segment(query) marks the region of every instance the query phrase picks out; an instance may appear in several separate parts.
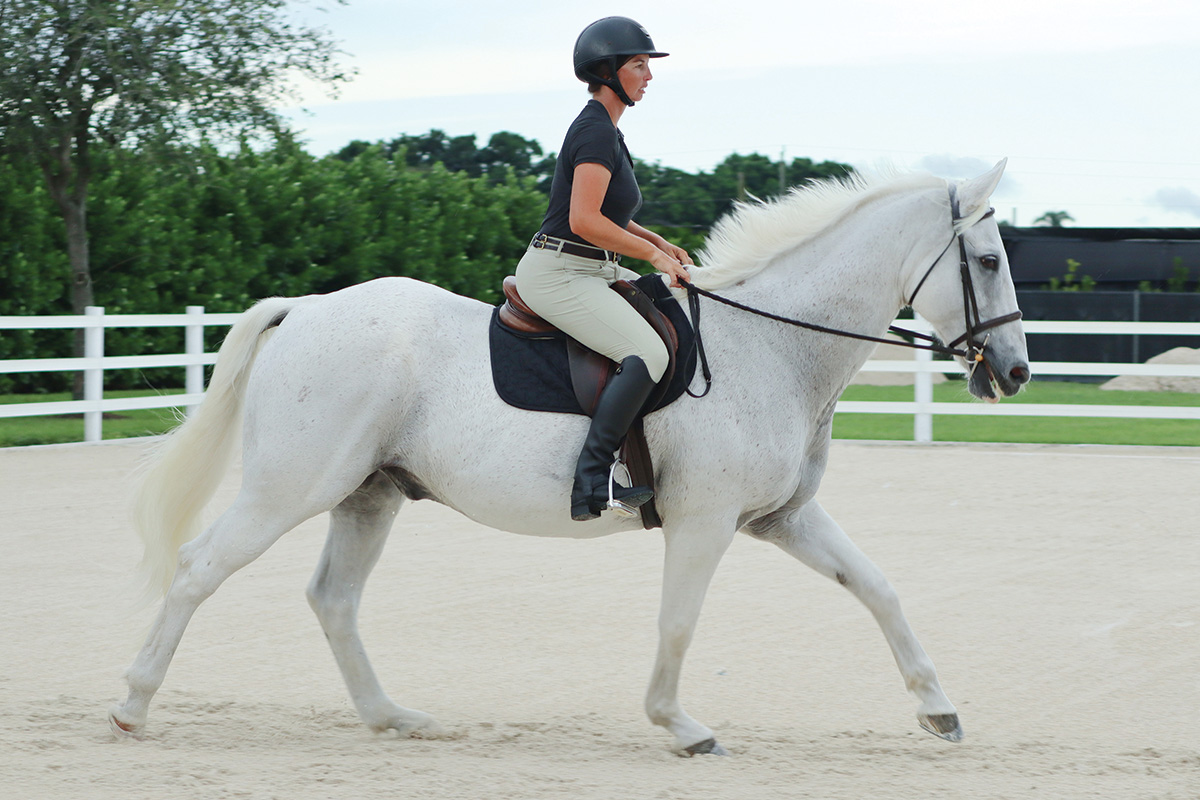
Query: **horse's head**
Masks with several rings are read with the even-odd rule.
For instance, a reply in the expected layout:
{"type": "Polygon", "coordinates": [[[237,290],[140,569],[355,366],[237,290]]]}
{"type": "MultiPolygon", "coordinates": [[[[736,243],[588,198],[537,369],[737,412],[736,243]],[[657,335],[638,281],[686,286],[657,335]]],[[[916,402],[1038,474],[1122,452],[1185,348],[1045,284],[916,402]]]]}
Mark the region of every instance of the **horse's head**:
{"type": "Polygon", "coordinates": [[[968,388],[974,396],[996,403],[1000,396],[1014,396],[1030,378],[1027,349],[1009,265],[989,200],[1003,173],[1006,159],[978,178],[949,184],[949,197],[954,238],[938,260],[921,275],[909,300],[914,309],[931,322],[941,338],[962,353],[955,357],[970,373],[968,388]]]}

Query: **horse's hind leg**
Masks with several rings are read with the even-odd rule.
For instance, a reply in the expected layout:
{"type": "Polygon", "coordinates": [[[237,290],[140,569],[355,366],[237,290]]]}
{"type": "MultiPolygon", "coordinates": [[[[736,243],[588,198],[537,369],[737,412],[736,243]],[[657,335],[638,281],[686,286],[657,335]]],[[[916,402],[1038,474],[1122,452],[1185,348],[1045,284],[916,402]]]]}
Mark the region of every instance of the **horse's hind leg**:
{"type": "Polygon", "coordinates": [[[940,686],[934,665],[918,641],[901,609],[897,593],[883,574],[853,543],[840,527],[816,501],[810,501],[803,508],[761,526],[751,526],[751,533],[778,546],[818,572],[844,585],[870,610],[883,631],[907,687],[920,701],[918,720],[923,728],[949,741],[960,741],[963,735],[956,710],[940,686]]]}
{"type": "Polygon", "coordinates": [[[319,620],[362,720],[374,731],[393,730],[403,736],[440,734],[440,726],[430,715],[397,705],[385,693],[367,657],[357,627],[357,614],[365,582],[381,554],[396,513],[405,497],[382,472],[376,472],[332,511],[328,536],[319,564],[307,590],[308,600],[319,620]]]}
{"type": "Polygon", "coordinates": [[[301,512],[296,505],[289,512],[283,510],[284,506],[259,499],[243,490],[230,508],[196,539],[180,548],[178,566],[159,613],[141,650],[126,673],[129,689],[126,701],[110,709],[109,721],[114,733],[121,735],[137,735],[145,725],[149,704],[161,685],[187,625],[196,609],[231,575],[260,556],[285,533],[312,514],[301,512]]]}

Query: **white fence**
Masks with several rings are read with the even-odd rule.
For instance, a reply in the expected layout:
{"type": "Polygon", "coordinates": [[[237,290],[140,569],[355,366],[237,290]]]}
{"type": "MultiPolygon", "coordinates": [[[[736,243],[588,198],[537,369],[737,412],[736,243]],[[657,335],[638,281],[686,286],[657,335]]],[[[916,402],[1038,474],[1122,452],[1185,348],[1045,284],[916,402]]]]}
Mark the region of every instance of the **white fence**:
{"type": "Polygon", "coordinates": [[[0,374],[57,371],[84,372],[83,400],[74,401],[10,404],[0,405],[0,418],[82,413],[84,421],[84,442],[101,441],[103,413],[152,408],[188,407],[198,405],[204,396],[204,366],[215,363],[216,354],[204,352],[203,333],[206,326],[228,327],[239,317],[236,313],[205,313],[203,306],[187,306],[185,314],[143,315],[105,315],[103,307],[88,307],[83,316],[0,316],[0,330],[83,329],[85,342],[83,358],[19,359],[0,361],[0,374]],[[103,399],[103,374],[105,370],[147,368],[152,367],[183,367],[185,371],[185,393],[113,399],[103,399]],[[178,354],[143,356],[104,356],[104,330],[118,327],[184,327],[185,352],[178,354]]]}
{"type": "MultiPolygon", "coordinates": [[[[916,351],[916,359],[909,361],[867,361],[862,370],[866,372],[915,372],[913,402],[840,401],[835,410],[845,413],[888,413],[914,416],[914,442],[932,442],[932,419],[934,415],[973,415],[1182,419],[1200,420],[1200,406],[1106,405],[944,403],[933,402],[932,375],[936,373],[963,374],[956,362],[934,361],[929,351],[916,351]]],[[[1026,335],[1051,334],[1110,334],[1200,336],[1200,323],[1023,321],[1026,335]]],[[[1030,368],[1033,376],[1109,376],[1200,377],[1200,365],[1054,362],[1032,362],[1030,368]]],[[[919,332],[933,333],[927,321],[905,321],[905,326],[919,332]]]]}
{"type": "MultiPolygon", "coordinates": [[[[204,327],[229,327],[240,315],[231,313],[205,313],[202,306],[188,306],[185,314],[147,315],[105,315],[103,308],[88,308],[85,316],[0,316],[0,330],[84,329],[86,354],[81,358],[0,360],[0,374],[54,371],[84,372],[84,396],[83,400],[0,405],[0,418],[82,413],[84,421],[84,442],[101,440],[103,413],[125,410],[195,406],[203,399],[205,366],[215,363],[216,354],[203,351],[204,327]],[[179,394],[103,399],[104,370],[178,367],[185,369],[185,393],[179,394]],[[185,353],[147,356],[104,356],[104,330],[121,327],[184,327],[185,353]]],[[[863,371],[915,373],[912,402],[841,401],[837,412],[902,414],[914,416],[914,441],[932,442],[932,418],[936,415],[974,415],[1188,419],[1200,420],[1200,407],[1102,405],[933,403],[932,374],[962,372],[955,362],[935,361],[927,351],[918,351],[914,361],[868,361],[863,371]]],[[[1027,334],[1086,334],[1177,335],[1200,337],[1200,323],[1066,322],[1028,321],[1023,324],[1027,334]]],[[[1115,376],[1119,375],[1200,377],[1200,365],[1168,365],[1056,362],[1035,362],[1030,365],[1034,375],[1115,376]]],[[[924,320],[904,321],[913,330],[933,332],[924,320]]]]}

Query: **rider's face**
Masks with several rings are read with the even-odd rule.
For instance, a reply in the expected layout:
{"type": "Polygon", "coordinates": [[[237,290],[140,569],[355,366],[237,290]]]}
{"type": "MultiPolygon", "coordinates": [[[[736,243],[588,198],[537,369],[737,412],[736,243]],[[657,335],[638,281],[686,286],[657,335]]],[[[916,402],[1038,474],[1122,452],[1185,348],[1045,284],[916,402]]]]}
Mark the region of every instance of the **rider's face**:
{"type": "Polygon", "coordinates": [[[635,102],[639,101],[644,97],[647,85],[652,78],[648,55],[637,55],[625,63],[618,71],[618,79],[629,98],[635,102]]]}

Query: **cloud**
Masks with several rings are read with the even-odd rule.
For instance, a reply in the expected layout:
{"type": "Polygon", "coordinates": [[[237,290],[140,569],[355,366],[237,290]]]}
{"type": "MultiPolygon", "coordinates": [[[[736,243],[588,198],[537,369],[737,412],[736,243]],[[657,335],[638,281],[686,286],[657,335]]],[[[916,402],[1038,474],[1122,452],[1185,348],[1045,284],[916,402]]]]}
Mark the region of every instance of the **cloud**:
{"type": "Polygon", "coordinates": [[[1158,190],[1152,197],[1152,203],[1168,211],[1184,213],[1200,218],[1200,195],[1187,188],[1179,187],[1167,187],[1158,190]]]}
{"type": "Polygon", "coordinates": [[[974,178],[986,172],[994,166],[980,158],[976,158],[945,155],[938,155],[934,156],[926,156],[917,162],[917,168],[927,170],[944,178],[974,178]]]}
{"type": "MultiPolygon", "coordinates": [[[[946,154],[928,155],[920,159],[914,166],[918,169],[925,170],[935,175],[953,180],[975,178],[991,170],[996,163],[973,157],[958,157],[946,154]]],[[[1020,192],[1021,185],[1011,177],[1010,171],[1006,171],[994,196],[1010,197],[1020,192]]],[[[1010,162],[1008,170],[1012,167],[1010,162]]]]}

